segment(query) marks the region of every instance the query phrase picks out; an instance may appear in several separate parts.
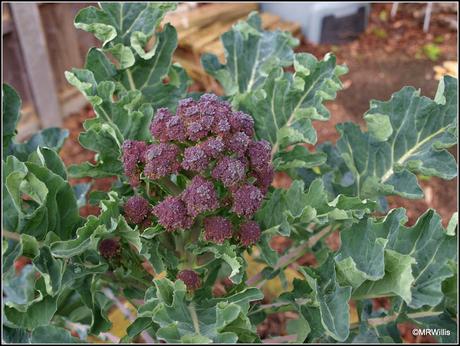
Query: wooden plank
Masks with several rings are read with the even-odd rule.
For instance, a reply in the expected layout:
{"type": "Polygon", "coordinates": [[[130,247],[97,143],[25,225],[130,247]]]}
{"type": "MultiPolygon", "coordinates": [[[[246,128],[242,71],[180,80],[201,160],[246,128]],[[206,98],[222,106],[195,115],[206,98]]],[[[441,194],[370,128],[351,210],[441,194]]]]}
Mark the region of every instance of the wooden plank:
{"type": "Polygon", "coordinates": [[[25,65],[19,41],[16,30],[15,31],[13,26],[12,34],[4,36],[2,44],[3,46],[2,52],[3,64],[3,69],[2,82],[9,84],[19,93],[24,104],[33,102],[33,99],[28,77],[24,67],[25,65]]]}
{"type": "Polygon", "coordinates": [[[37,4],[31,3],[18,3],[10,3],[13,17],[20,42],[25,63],[32,91],[35,107],[38,113],[43,127],[62,126],[62,121],[57,92],[47,50],[47,47],[37,4]]]}
{"type": "Polygon", "coordinates": [[[71,4],[65,3],[50,3],[40,6],[40,12],[42,23],[46,23],[49,25],[44,25],[44,31],[47,44],[50,61],[52,67],[56,85],[59,92],[68,88],[69,84],[66,79],[64,73],[74,67],[79,67],[83,66],[83,59],[80,53],[79,49],[77,31],[73,25],[74,16],[72,12],[71,4]]]}
{"type": "Polygon", "coordinates": [[[295,22],[279,22],[273,24],[269,27],[267,28],[270,30],[274,30],[278,29],[282,31],[286,31],[290,32],[295,38],[301,34],[301,25],[295,22]]]}
{"type": "Polygon", "coordinates": [[[278,16],[268,12],[264,12],[260,14],[262,24],[262,28],[265,29],[281,21],[281,18],[278,16]]]}
{"type": "Polygon", "coordinates": [[[191,36],[188,40],[191,49],[194,53],[198,53],[201,51],[202,47],[211,42],[219,38],[222,34],[230,29],[234,22],[220,23],[222,22],[217,22],[213,24],[204,28],[195,34],[191,36]]]}
{"type": "Polygon", "coordinates": [[[207,4],[203,6],[200,6],[190,11],[183,13],[184,12],[177,13],[173,12],[166,17],[163,23],[169,22],[176,27],[177,32],[182,30],[196,26],[203,27],[218,20],[222,21],[240,17],[245,14],[258,9],[258,3],[215,3],[213,4],[207,4]]]}
{"type": "Polygon", "coordinates": [[[13,28],[13,24],[11,18],[11,16],[8,4],[4,3],[2,3],[2,36],[8,34],[12,32],[13,28]]]}

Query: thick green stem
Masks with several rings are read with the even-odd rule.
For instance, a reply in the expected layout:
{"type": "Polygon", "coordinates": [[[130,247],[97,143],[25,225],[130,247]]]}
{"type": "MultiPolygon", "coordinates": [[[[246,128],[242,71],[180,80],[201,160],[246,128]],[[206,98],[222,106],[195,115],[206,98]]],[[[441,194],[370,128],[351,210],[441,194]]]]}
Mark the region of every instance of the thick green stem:
{"type": "MultiPolygon", "coordinates": [[[[304,255],[306,251],[312,247],[325,236],[332,232],[335,228],[330,226],[323,229],[319,232],[312,236],[307,242],[300,245],[290,250],[288,253],[281,257],[277,264],[275,265],[274,270],[281,269],[286,267],[290,264],[294,262],[299,258],[304,255]]],[[[249,279],[245,282],[248,286],[252,286],[256,285],[256,287],[261,288],[266,281],[263,277],[262,272],[260,272],[249,279]]]]}

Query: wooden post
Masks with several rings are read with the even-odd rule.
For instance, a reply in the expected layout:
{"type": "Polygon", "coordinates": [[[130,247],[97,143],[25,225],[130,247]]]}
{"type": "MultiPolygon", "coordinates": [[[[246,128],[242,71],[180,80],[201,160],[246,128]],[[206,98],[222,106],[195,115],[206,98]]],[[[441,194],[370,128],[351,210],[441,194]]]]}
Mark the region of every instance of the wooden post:
{"type": "Polygon", "coordinates": [[[62,125],[62,120],[58,96],[52,69],[50,64],[45,37],[38,8],[36,3],[10,3],[15,25],[17,31],[30,83],[35,106],[40,119],[42,127],[58,127],[62,125]]]}

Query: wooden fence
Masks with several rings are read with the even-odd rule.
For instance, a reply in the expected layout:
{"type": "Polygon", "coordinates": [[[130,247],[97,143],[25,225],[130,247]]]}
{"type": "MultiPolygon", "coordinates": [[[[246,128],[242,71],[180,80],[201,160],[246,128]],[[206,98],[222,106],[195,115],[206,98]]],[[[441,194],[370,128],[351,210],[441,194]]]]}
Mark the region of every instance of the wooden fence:
{"type": "Polygon", "coordinates": [[[83,67],[86,53],[90,47],[99,45],[98,41],[90,34],[74,28],[73,20],[77,12],[82,8],[95,3],[18,3],[2,3],[3,82],[10,84],[17,90],[23,101],[20,135],[26,136],[41,127],[58,126],[62,125],[62,117],[79,110],[86,101],[75,88],[69,85],[64,76],[64,72],[74,67],[83,67]]]}

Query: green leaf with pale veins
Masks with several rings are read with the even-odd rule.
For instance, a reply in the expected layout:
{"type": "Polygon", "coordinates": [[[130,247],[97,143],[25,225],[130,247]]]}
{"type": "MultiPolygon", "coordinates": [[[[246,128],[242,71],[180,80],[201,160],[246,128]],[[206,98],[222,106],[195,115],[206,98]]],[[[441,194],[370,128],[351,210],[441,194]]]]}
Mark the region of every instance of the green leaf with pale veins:
{"type": "Polygon", "coordinates": [[[361,197],[376,198],[380,195],[396,194],[408,198],[423,198],[423,193],[417,181],[416,174],[439,177],[445,179],[453,179],[457,174],[457,167],[454,157],[445,149],[454,145],[457,141],[457,79],[446,75],[440,82],[435,100],[420,96],[420,92],[411,87],[405,87],[393,95],[388,102],[371,101],[371,107],[364,117],[368,124],[369,132],[362,132],[357,124],[347,123],[336,125],[341,137],[337,143],[337,147],[348,167],[354,176],[356,182],[354,186],[355,193],[361,197]]]}
{"type": "Polygon", "coordinates": [[[348,302],[351,296],[352,287],[341,287],[336,279],[335,264],[333,257],[329,256],[327,260],[318,268],[314,270],[310,268],[304,268],[303,272],[310,286],[313,290],[314,296],[318,303],[321,322],[326,334],[338,341],[342,341],[346,340],[349,334],[349,309],[348,302]]]}
{"type": "Polygon", "coordinates": [[[216,78],[223,87],[225,91],[226,95],[242,94],[250,92],[258,88],[264,81],[273,68],[289,66],[293,63],[293,48],[298,45],[298,40],[292,37],[290,33],[278,31],[271,32],[262,30],[261,25],[261,18],[255,11],[249,15],[247,21],[241,21],[234,25],[231,30],[223,34],[221,38],[224,47],[226,59],[226,65],[221,64],[216,56],[212,54],[204,54],[201,59],[202,64],[206,72],[216,78]]]}
{"type": "Polygon", "coordinates": [[[381,221],[365,220],[341,232],[342,246],[336,257],[337,268],[342,280],[354,287],[353,297],[357,299],[372,298],[386,296],[399,296],[412,308],[419,308],[425,306],[436,306],[441,302],[444,296],[442,289],[442,284],[444,280],[454,275],[448,262],[456,258],[456,236],[447,233],[442,226],[440,217],[433,210],[429,210],[419,218],[416,224],[410,228],[403,225],[407,220],[404,209],[394,209],[381,221]]]}
{"type": "Polygon", "coordinates": [[[240,107],[254,117],[256,133],[257,137],[266,139],[272,143],[274,152],[296,143],[316,143],[316,132],[312,125],[312,120],[329,120],[329,112],[322,102],[335,98],[336,92],[343,87],[339,78],[346,70],[343,66],[336,65],[336,58],[332,55],[326,55],[323,60],[318,60],[308,53],[297,53],[294,60],[295,74],[285,73],[281,67],[272,69],[260,88],[240,100],[240,107]]]}
{"type": "Polygon", "coordinates": [[[250,301],[261,299],[263,295],[258,289],[248,288],[238,293],[222,298],[210,298],[201,302],[188,301],[185,285],[180,279],[173,283],[167,279],[155,280],[159,303],[153,308],[152,321],[160,326],[156,334],[158,339],[177,343],[185,342],[220,343],[251,342],[258,338],[247,316],[250,301]]]}
{"type": "Polygon", "coordinates": [[[275,189],[270,196],[266,199],[258,213],[256,214],[256,218],[263,229],[268,230],[275,229],[283,235],[289,235],[291,229],[295,229],[311,222],[324,223],[331,220],[347,220],[360,219],[366,214],[374,210],[376,206],[374,202],[353,197],[349,197],[342,195],[337,196],[334,200],[330,201],[323,183],[320,179],[315,179],[306,192],[304,182],[300,180],[295,180],[288,190],[275,189]]]}
{"type": "Polygon", "coordinates": [[[96,8],[92,6],[81,9],[75,19],[74,23],[77,28],[93,33],[98,39],[102,41],[104,46],[111,41],[114,44],[120,43],[126,46],[129,45],[131,36],[136,32],[140,32],[148,36],[152,35],[167,11],[175,9],[175,3],[115,3],[105,2],[100,4],[100,8],[96,8]]]}
{"type": "MultiPolygon", "coordinates": [[[[20,165],[18,164],[18,169],[8,174],[6,178],[6,188],[10,197],[16,213],[18,217],[17,221],[16,228],[11,230],[16,232],[30,234],[41,240],[49,233],[54,232],[62,239],[68,239],[72,237],[77,227],[81,224],[82,220],[78,213],[78,209],[75,197],[72,189],[68,182],[59,175],[54,173],[46,167],[30,162],[20,165]]],[[[6,160],[11,165],[14,161],[18,162],[13,156],[6,160]]]]}

